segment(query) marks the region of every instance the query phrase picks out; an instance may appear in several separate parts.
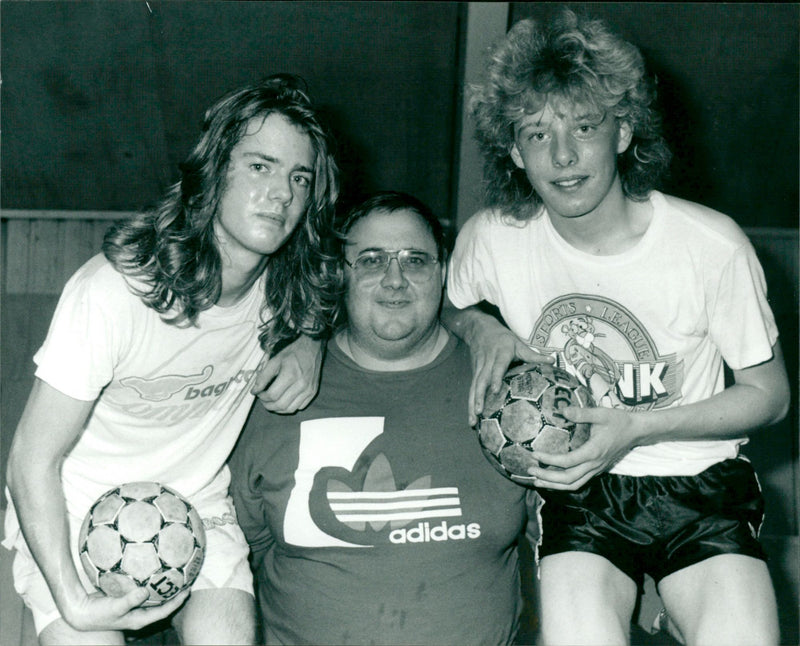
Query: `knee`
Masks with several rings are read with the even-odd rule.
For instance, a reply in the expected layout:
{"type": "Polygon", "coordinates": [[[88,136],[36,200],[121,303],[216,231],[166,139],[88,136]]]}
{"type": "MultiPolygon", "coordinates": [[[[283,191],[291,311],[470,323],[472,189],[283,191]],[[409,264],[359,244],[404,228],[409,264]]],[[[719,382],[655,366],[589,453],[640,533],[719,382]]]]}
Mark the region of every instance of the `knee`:
{"type": "Polygon", "coordinates": [[[682,638],[682,643],[692,646],[702,646],[724,644],[728,646],[751,646],[755,644],[762,646],[777,646],[779,642],[779,630],[777,612],[769,603],[753,603],[745,605],[727,604],[723,598],[706,598],[697,600],[689,607],[670,609],[671,604],[667,604],[669,619],[670,634],[675,635],[675,627],[682,638]]]}
{"type": "Polygon", "coordinates": [[[779,634],[777,626],[754,623],[747,621],[735,627],[726,626],[722,627],[715,622],[701,622],[693,627],[679,628],[680,634],[683,638],[683,643],[689,646],[713,646],[721,644],[728,646],[751,646],[755,644],[762,646],[779,646],[779,634]]]}
{"type": "Polygon", "coordinates": [[[192,593],[187,604],[176,616],[173,623],[182,644],[207,644],[256,645],[256,610],[253,596],[240,590],[202,590],[192,593]]]}
{"type": "Polygon", "coordinates": [[[234,622],[231,617],[223,619],[218,618],[208,625],[201,622],[181,622],[180,626],[176,623],[175,628],[181,644],[204,645],[217,645],[221,644],[243,646],[252,646],[257,643],[256,636],[255,621],[234,622]]]}

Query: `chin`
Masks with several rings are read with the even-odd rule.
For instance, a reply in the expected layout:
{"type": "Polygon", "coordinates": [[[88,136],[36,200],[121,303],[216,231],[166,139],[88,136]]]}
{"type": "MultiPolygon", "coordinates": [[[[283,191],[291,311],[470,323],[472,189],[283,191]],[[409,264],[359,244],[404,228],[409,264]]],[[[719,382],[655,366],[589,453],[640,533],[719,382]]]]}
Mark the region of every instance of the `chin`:
{"type": "Polygon", "coordinates": [[[286,243],[289,237],[287,236],[278,240],[264,241],[259,245],[258,250],[261,254],[265,256],[269,256],[275,253],[283,247],[286,243]]]}
{"type": "Polygon", "coordinates": [[[548,208],[548,212],[555,214],[560,217],[566,219],[576,219],[584,216],[590,213],[595,209],[597,205],[577,205],[574,204],[570,205],[565,205],[551,209],[548,208]]]}
{"type": "Polygon", "coordinates": [[[391,328],[389,329],[381,329],[374,332],[375,336],[385,342],[393,342],[397,343],[407,341],[413,334],[414,330],[406,328],[391,328]]]}

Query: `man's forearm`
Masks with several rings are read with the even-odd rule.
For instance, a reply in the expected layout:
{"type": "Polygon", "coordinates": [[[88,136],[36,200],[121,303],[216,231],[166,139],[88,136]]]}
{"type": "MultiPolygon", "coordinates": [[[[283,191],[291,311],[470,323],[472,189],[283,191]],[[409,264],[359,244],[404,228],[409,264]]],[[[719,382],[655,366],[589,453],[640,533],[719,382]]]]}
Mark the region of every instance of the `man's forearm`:
{"type": "Polygon", "coordinates": [[[60,474],[63,457],[78,438],[94,402],[74,399],[56,390],[43,381],[36,379],[17,428],[9,455],[7,481],[23,535],[33,556],[43,575],[64,618],[70,622],[71,611],[87,598],[77,573],[70,546],[70,531],[60,474]]]}
{"type": "Polygon", "coordinates": [[[473,341],[479,326],[487,327],[493,325],[502,326],[499,322],[490,315],[482,311],[476,306],[472,306],[462,309],[457,308],[447,301],[442,309],[441,318],[442,323],[452,332],[461,338],[469,344],[473,341]]]}
{"type": "Polygon", "coordinates": [[[31,465],[23,469],[9,466],[9,486],[22,533],[29,549],[48,584],[57,606],[66,620],[70,621],[70,611],[86,594],[78,576],[71,553],[70,532],[65,503],[61,491],[61,482],[56,469],[41,472],[31,465]]]}
{"type": "Polygon", "coordinates": [[[641,413],[641,428],[634,445],[649,445],[661,442],[696,440],[715,440],[741,438],[781,420],[785,414],[780,406],[774,406],[769,402],[765,402],[761,392],[751,386],[733,385],[720,393],[700,402],[645,413],[641,413]]]}

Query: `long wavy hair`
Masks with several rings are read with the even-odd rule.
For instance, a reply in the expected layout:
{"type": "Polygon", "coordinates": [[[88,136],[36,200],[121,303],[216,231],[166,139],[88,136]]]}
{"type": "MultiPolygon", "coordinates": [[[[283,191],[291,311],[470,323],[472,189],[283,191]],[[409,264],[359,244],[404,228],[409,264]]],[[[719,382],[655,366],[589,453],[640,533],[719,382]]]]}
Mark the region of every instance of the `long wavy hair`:
{"type": "Polygon", "coordinates": [[[302,333],[319,338],[329,332],[336,296],[328,268],[329,255],[324,247],[332,232],[335,202],[338,196],[338,169],[332,154],[332,142],[308,96],[302,78],[278,73],[256,84],[227,93],[205,112],[200,140],[180,167],[181,177],[152,210],[113,226],[105,236],[103,253],[117,270],[145,286],[135,290],[145,304],[160,313],[165,322],[177,325],[196,325],[199,314],[216,304],[221,292],[221,258],[213,225],[226,187],[226,178],[231,151],[242,138],[251,120],[279,113],[309,137],[316,154],[311,198],[303,219],[280,249],[266,259],[265,291],[266,297],[259,338],[266,351],[302,333]]]}
{"type": "Polygon", "coordinates": [[[513,163],[510,152],[515,140],[515,127],[525,115],[542,110],[551,96],[596,109],[630,125],[633,135],[629,148],[616,158],[624,195],[636,201],[644,200],[661,179],[669,165],[671,154],[661,133],[661,118],[655,107],[655,79],[647,74],[643,57],[636,47],[610,31],[602,21],[581,17],[565,8],[544,26],[530,19],[517,22],[491,52],[485,80],[471,88],[469,107],[476,124],[475,136],[484,157],[485,198],[488,206],[497,207],[523,221],[540,213],[541,198],[532,188],[524,172],[513,163]]]}

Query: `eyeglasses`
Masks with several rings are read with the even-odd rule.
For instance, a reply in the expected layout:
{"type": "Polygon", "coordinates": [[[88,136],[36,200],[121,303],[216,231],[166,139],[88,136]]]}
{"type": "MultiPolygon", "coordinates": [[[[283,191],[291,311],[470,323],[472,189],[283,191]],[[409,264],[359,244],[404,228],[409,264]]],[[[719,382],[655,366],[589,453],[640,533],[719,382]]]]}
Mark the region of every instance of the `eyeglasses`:
{"type": "Polygon", "coordinates": [[[412,249],[402,249],[400,250],[374,250],[362,252],[352,263],[345,258],[346,263],[351,267],[359,278],[381,278],[387,271],[392,259],[397,259],[403,274],[407,279],[414,281],[426,281],[433,275],[435,267],[440,262],[437,258],[425,252],[412,249]]]}

